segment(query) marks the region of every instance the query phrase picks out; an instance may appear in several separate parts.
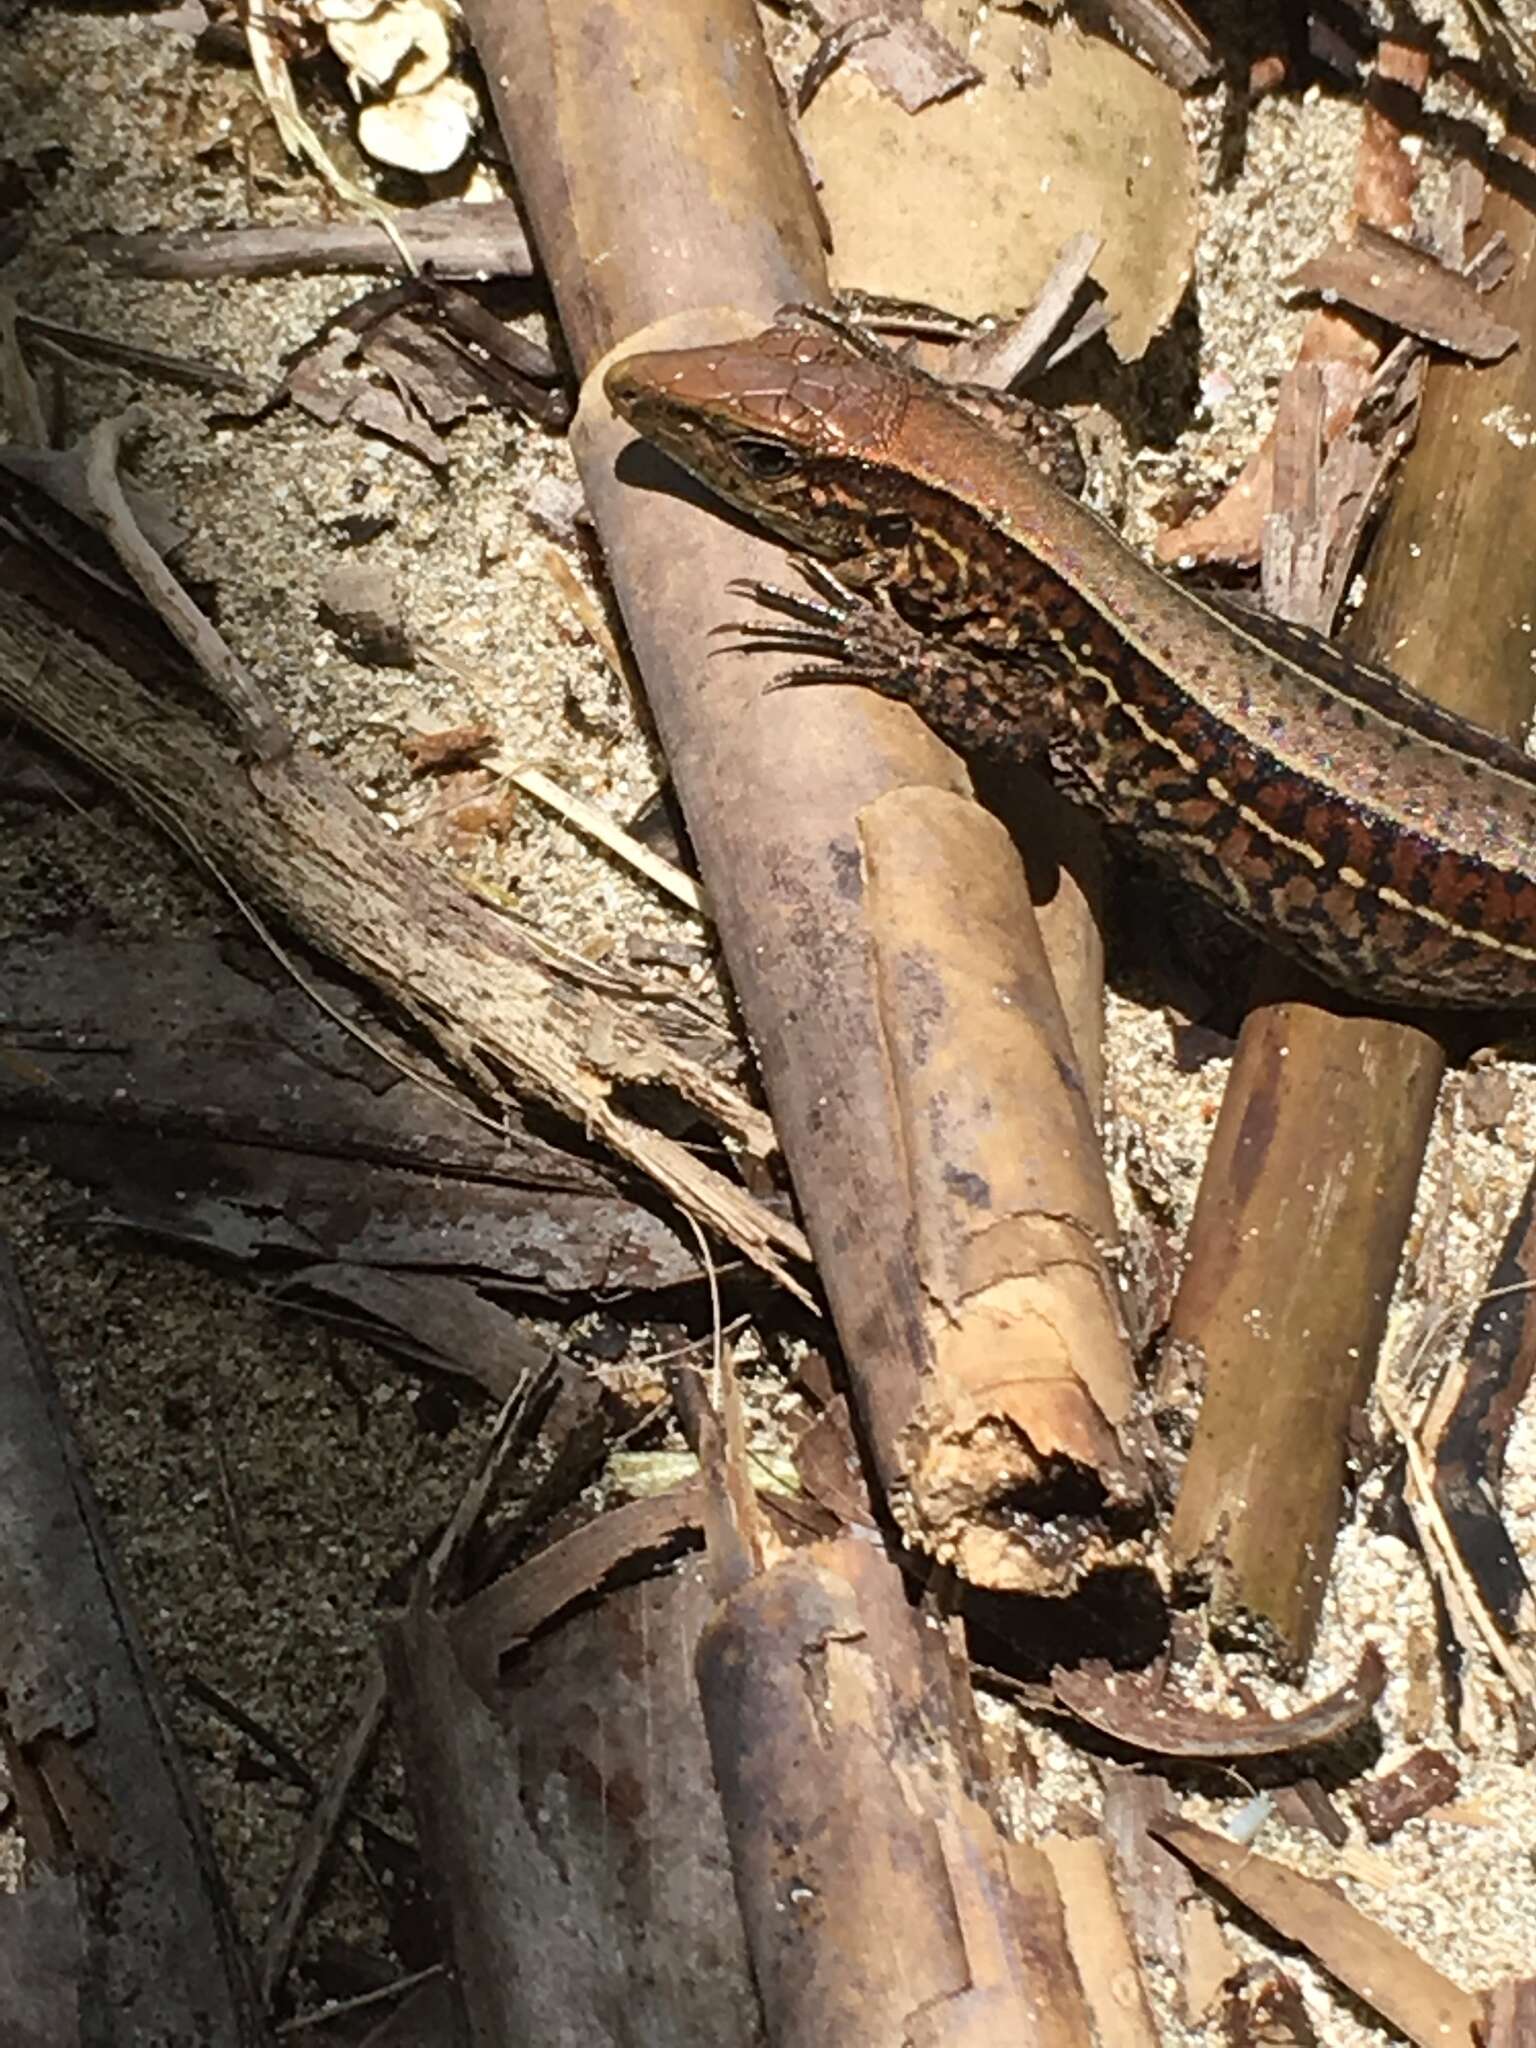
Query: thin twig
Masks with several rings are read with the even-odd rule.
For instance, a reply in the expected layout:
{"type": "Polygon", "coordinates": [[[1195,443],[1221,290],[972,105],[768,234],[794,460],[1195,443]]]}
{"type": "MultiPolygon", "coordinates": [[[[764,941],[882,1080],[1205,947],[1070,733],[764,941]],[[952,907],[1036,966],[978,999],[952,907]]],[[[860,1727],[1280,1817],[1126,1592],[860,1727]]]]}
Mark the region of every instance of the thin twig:
{"type": "Polygon", "coordinates": [[[19,329],[21,318],[13,293],[0,291],[0,416],[10,416],[20,441],[37,449],[47,449],[50,438],[35,380],[28,367],[20,344],[19,329]]]}
{"type": "Polygon", "coordinates": [[[621,827],[596,805],[566,790],[539,769],[516,766],[503,754],[485,756],[484,765],[544,803],[579,830],[598,840],[648,879],[700,916],[711,916],[699,884],[621,827]]]}
{"type": "Polygon", "coordinates": [[[274,2031],[280,2037],[296,2034],[314,2027],[328,2025],[342,2017],[384,2002],[401,1999],[403,1995],[444,1974],[445,1965],[438,1963],[347,2000],[330,2004],[311,2013],[297,2015],[277,2025],[274,2031]]]}
{"type": "MultiPolygon", "coordinates": [[[[1521,1647],[1508,1641],[1489,1613],[1438,1501],[1432,1470],[1406,1399],[1383,1375],[1377,1390],[1383,1413],[1402,1444],[1408,1468],[1409,1483],[1404,1497],[1429,1561],[1453,1605],[1463,1613],[1490,1656],[1522,1702],[1536,1703],[1536,1661],[1521,1647]]],[[[1444,1324],[1433,1324],[1421,1340],[1420,1360],[1444,1324]]],[[[1411,1377],[1419,1361],[1414,1361],[1408,1369],[1411,1377]]]]}
{"type": "Polygon", "coordinates": [[[389,237],[408,273],[414,276],[418,268],[396,225],[392,209],[338,168],[328,154],[320,138],[301,111],[278,36],[269,24],[269,0],[249,0],[245,22],[246,38],[256,79],[285,148],[296,158],[309,162],[336,194],[371,217],[389,237]]]}
{"type": "Polygon", "coordinates": [[[257,761],[272,762],[288,752],[293,742],[274,705],[193,601],[143,533],[129,505],[118,474],[118,458],[123,435],[137,420],[131,412],[99,423],[88,440],[87,489],[109,542],[143,596],[196,662],[211,690],[236,721],[245,748],[257,761]]]}
{"type": "MultiPolygon", "coordinates": [[[[270,1917],[260,1959],[259,1986],[268,2009],[287,1974],[302,1921],[353,1788],[382,1723],[387,1697],[383,1667],[374,1655],[326,1788],[304,1824],[286,1879],[270,1917]]],[[[479,1515],[534,1392],[546,1375],[525,1372],[507,1397],[452,1517],[439,1535],[420,1570],[430,1597],[434,1594],[479,1515]]]]}
{"type": "Polygon", "coordinates": [[[49,345],[72,359],[98,361],[137,371],[197,390],[228,392],[242,397],[253,393],[256,387],[244,375],[219,365],[130,344],[119,339],[44,318],[28,312],[18,312],[15,326],[21,335],[49,345]]]}

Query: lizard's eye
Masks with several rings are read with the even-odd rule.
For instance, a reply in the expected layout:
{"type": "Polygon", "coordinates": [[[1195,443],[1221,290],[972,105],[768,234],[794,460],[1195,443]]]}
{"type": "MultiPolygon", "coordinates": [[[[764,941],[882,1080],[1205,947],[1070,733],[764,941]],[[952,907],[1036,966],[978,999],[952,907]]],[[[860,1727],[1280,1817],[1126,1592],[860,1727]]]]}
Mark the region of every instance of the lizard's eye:
{"type": "Polygon", "coordinates": [[[798,457],[783,444],[769,440],[741,437],[734,442],[734,451],[739,462],[753,479],[765,482],[777,481],[790,475],[800,467],[798,457]]]}

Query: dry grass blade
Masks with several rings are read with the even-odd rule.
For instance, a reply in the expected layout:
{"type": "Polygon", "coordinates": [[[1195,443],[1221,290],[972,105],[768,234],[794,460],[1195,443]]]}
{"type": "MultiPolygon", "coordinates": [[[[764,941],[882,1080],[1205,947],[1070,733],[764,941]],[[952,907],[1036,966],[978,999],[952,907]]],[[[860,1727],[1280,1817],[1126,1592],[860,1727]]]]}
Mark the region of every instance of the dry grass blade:
{"type": "Polygon", "coordinates": [[[615,823],[599,807],[568,791],[539,769],[515,766],[502,752],[486,756],[484,764],[548,806],[577,829],[589,835],[691,911],[708,919],[709,913],[702,890],[694,880],[615,823]]]}

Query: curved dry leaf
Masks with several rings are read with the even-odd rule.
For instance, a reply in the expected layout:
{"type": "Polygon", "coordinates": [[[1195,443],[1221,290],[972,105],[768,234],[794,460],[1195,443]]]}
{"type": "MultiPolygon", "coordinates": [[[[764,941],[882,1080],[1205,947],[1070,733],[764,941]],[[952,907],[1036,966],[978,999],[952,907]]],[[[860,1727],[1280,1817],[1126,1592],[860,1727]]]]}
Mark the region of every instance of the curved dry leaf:
{"type": "Polygon", "coordinates": [[[382,102],[363,108],[358,119],[358,142],[375,160],[420,173],[448,170],[465,153],[479,112],[476,95],[464,81],[452,76],[443,78],[427,92],[382,102]]]}
{"type": "MultiPolygon", "coordinates": [[[[363,22],[381,11],[381,0],[314,0],[313,12],[317,19],[326,24],[342,22],[363,22]]],[[[382,0],[382,5],[387,5],[389,0],[382,0]]]]}
{"type": "Polygon", "coordinates": [[[446,74],[454,51],[448,23],[441,11],[427,0],[392,0],[363,20],[337,20],[326,31],[331,48],[349,70],[349,82],[356,97],[365,89],[378,91],[390,86],[392,97],[423,93],[446,74]]]}
{"type": "MultiPolygon", "coordinates": [[[[1104,246],[1093,273],[1109,295],[1109,340],[1122,360],[1138,358],[1177,307],[1191,274],[1199,208],[1197,169],[1178,94],[1117,47],[1063,24],[1049,33],[1049,73],[1021,86],[1015,73],[1022,30],[1018,19],[996,11],[964,46],[986,74],[982,84],[910,116],[847,65],[834,72],[801,124],[835,239],[830,265],[834,284],[934,304],[973,315],[1011,312],[1033,301],[1064,242],[1081,230],[1100,236],[1104,246]]],[[[952,7],[936,9],[939,26],[949,29],[952,7]]]]}

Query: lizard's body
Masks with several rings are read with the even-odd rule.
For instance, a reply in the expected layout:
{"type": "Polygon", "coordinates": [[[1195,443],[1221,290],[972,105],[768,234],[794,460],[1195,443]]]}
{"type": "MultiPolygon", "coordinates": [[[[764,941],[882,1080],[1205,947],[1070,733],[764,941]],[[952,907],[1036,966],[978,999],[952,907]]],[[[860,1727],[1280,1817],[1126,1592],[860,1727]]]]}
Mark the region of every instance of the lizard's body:
{"type": "MultiPolygon", "coordinates": [[[[621,414],[714,490],[872,596],[884,596],[904,625],[891,643],[912,653],[859,670],[860,627],[847,624],[853,677],[905,698],[957,749],[1046,760],[1062,786],[1207,892],[1243,922],[1341,985],[1384,1001],[1499,1007],[1536,1004],[1536,766],[1518,748],[1456,717],[1313,635],[1216,607],[1147,566],[1101,519],[1051,483],[1005,436],[964,410],[931,378],[834,332],[782,326],[746,343],[626,358],[609,371],[607,391],[621,414]]],[[[800,644],[832,650],[839,633],[811,625],[800,644]]]]}

